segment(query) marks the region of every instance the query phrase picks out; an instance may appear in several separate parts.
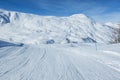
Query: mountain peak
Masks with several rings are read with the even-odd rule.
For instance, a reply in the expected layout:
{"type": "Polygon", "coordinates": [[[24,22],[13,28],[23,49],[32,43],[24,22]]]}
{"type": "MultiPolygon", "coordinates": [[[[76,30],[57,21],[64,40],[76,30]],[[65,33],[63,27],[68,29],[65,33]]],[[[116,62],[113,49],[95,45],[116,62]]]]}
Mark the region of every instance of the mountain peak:
{"type": "Polygon", "coordinates": [[[84,14],[74,14],[70,16],[73,17],[81,17],[85,18],[88,17],[84,14]]]}

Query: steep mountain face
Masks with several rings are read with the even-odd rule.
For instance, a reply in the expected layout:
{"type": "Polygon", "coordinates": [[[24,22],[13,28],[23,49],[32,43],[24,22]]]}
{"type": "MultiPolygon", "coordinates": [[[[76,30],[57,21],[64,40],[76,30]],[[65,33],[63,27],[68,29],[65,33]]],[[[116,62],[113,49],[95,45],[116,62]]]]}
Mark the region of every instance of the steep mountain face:
{"type": "Polygon", "coordinates": [[[116,43],[120,43],[120,22],[116,23],[113,23],[109,22],[105,24],[112,27],[115,29],[115,35],[116,35],[114,43],[115,42],[116,43]]]}
{"type": "Polygon", "coordinates": [[[85,15],[83,14],[77,14],[67,17],[46,16],[40,16],[31,14],[27,14],[23,13],[0,10],[0,38],[3,39],[10,41],[17,42],[22,42],[30,44],[36,44],[45,43],[50,44],[57,43],[61,44],[68,43],[72,43],[89,42],[94,42],[105,43],[112,42],[114,38],[114,32],[113,28],[110,27],[96,22],[85,15]]]}
{"type": "Polygon", "coordinates": [[[3,24],[10,23],[9,15],[7,15],[0,11],[0,24],[2,25],[3,24]]]}

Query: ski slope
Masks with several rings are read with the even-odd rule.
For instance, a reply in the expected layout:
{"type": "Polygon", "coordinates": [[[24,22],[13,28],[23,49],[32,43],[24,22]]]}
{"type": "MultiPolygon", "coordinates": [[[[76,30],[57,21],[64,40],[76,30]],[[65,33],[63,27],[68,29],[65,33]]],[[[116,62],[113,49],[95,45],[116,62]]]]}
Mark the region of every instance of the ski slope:
{"type": "Polygon", "coordinates": [[[119,44],[117,45],[103,45],[105,46],[99,45],[97,52],[96,49],[95,51],[94,44],[79,44],[79,46],[73,47],[72,47],[69,45],[56,45],[58,44],[50,45],[42,44],[38,46],[34,45],[26,45],[19,47],[21,46],[13,46],[1,47],[0,50],[0,80],[120,80],[120,48],[119,44]]]}

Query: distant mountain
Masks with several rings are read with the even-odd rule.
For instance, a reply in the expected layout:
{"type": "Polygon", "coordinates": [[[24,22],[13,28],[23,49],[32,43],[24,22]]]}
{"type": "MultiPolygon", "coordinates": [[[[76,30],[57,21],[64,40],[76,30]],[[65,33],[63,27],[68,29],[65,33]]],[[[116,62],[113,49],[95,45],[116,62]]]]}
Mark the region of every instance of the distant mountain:
{"type": "Polygon", "coordinates": [[[115,29],[115,33],[116,37],[114,42],[116,43],[120,43],[120,22],[116,23],[113,23],[109,22],[105,24],[112,27],[115,29]]]}
{"type": "Polygon", "coordinates": [[[115,23],[110,22],[106,23],[105,24],[114,28],[120,28],[120,21],[119,23],[115,23]]]}
{"type": "Polygon", "coordinates": [[[113,28],[107,25],[104,25],[96,22],[87,16],[83,14],[77,14],[66,17],[47,16],[41,16],[30,14],[23,13],[17,12],[8,11],[0,9],[0,38],[3,39],[10,41],[17,42],[21,42],[29,44],[38,44],[42,43],[51,44],[56,43],[60,44],[69,43],[73,43],[90,42],[107,43],[114,41],[115,33],[113,32],[115,32],[113,28]]]}

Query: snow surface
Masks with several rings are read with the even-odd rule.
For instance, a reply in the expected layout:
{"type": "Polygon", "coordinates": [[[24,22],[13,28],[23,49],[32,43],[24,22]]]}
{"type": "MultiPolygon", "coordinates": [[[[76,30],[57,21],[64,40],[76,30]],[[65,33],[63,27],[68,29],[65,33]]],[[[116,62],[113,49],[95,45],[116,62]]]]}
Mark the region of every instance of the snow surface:
{"type": "Polygon", "coordinates": [[[119,29],[120,27],[120,22],[118,23],[107,22],[109,23],[105,23],[105,24],[114,28],[119,29]]]}
{"type": "Polygon", "coordinates": [[[73,47],[72,47],[69,45],[62,44],[60,45],[56,44],[52,45],[42,44],[38,46],[36,45],[25,45],[21,47],[15,46],[4,47],[0,48],[0,80],[120,80],[120,44],[112,45],[99,45],[97,52],[94,47],[94,44],[79,44],[79,46],[73,47]]]}
{"type": "Polygon", "coordinates": [[[96,22],[87,16],[83,14],[76,14],[66,17],[47,16],[40,16],[31,14],[27,14],[18,12],[15,12],[3,10],[1,8],[0,13],[0,39],[4,39],[8,41],[17,42],[21,42],[29,44],[37,44],[46,43],[53,40],[55,44],[56,43],[59,44],[72,43],[90,42],[107,43],[114,41],[115,34],[114,33],[114,29],[110,27],[96,22]]]}

